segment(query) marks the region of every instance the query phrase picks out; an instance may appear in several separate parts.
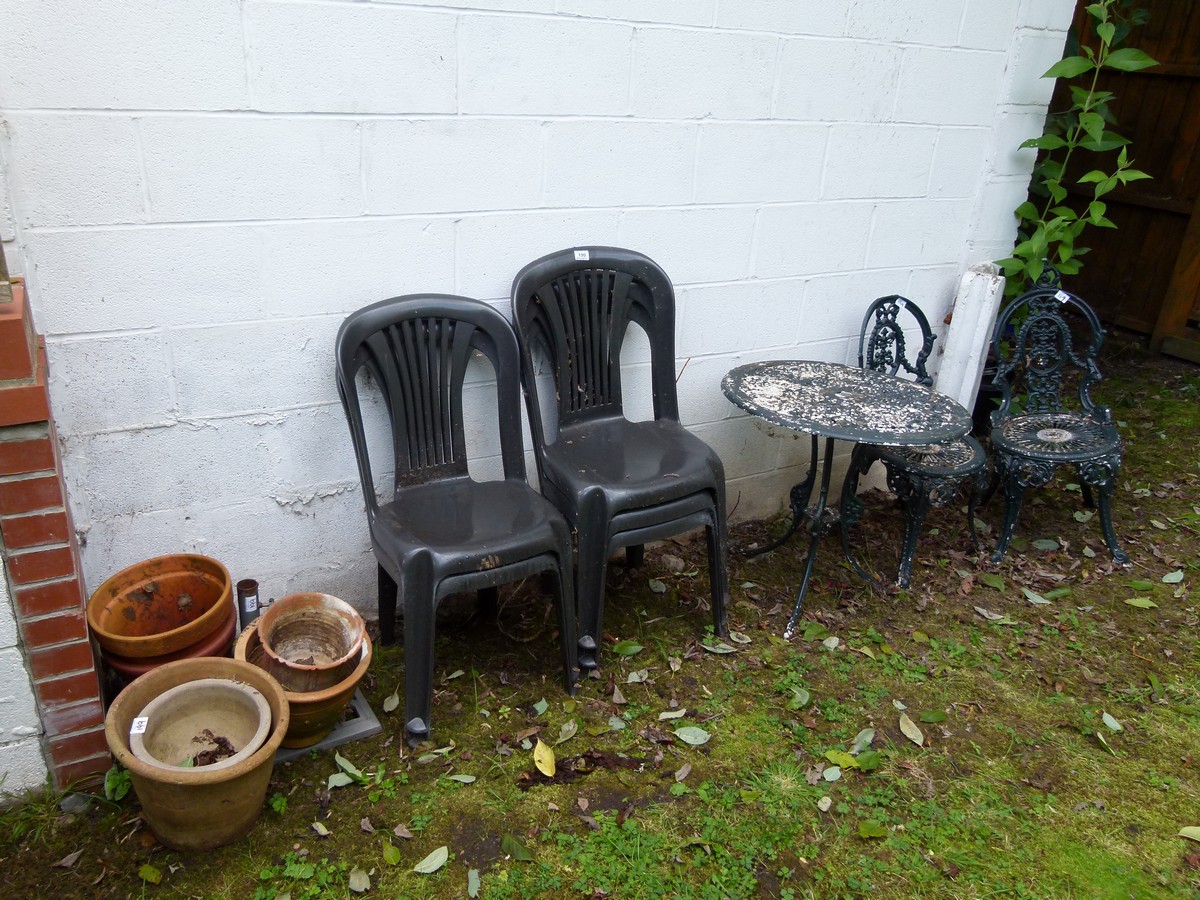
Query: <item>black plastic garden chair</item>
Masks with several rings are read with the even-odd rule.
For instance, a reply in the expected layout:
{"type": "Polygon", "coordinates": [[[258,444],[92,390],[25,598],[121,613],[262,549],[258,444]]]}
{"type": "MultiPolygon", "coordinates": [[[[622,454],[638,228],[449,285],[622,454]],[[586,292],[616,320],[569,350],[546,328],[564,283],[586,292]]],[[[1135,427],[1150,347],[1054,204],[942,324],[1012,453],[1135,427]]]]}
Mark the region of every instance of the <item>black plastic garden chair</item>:
{"type": "Polygon", "coordinates": [[[1010,543],[1021,508],[1024,489],[1048,485],[1061,465],[1073,465],[1077,470],[1086,505],[1092,506],[1094,490],[1098,495],[1099,516],[1104,539],[1114,561],[1125,565],[1130,558],[1118,545],[1112,523],[1111,501],[1124,449],[1108,408],[1092,402],[1089,389],[1102,377],[1096,362],[1105,334],[1096,314],[1082,298],[1061,288],[1058,272],[1050,266],[1034,288],[1011,301],[1000,313],[993,333],[992,350],[998,363],[993,382],[1001,391],[1000,407],[992,413],[991,441],[999,483],[1005,494],[1004,522],[991,561],[1001,562],[1010,543]],[[1064,408],[1064,398],[1077,378],[1078,411],[1064,408]]]}
{"type": "Polygon", "coordinates": [[[397,594],[403,603],[405,659],[405,733],[412,744],[429,738],[433,677],[435,618],[437,603],[449,594],[478,589],[484,597],[498,586],[541,572],[551,572],[555,584],[564,682],[567,692],[575,693],[576,647],[569,527],[559,512],[527,483],[522,436],[518,346],[508,320],[487,304],[461,297],[427,294],[392,298],[354,312],[341,324],[336,343],[338,386],[356,452],[372,544],[378,565],[378,597],[381,643],[394,644],[397,594]],[[475,481],[468,472],[463,413],[463,386],[469,361],[481,353],[494,369],[503,480],[475,481]],[[391,502],[379,503],[357,381],[363,369],[380,393],[390,421],[395,481],[391,502]]]}
{"type": "MultiPolygon", "coordinates": [[[[930,445],[894,447],[857,443],[852,454],[850,472],[845,482],[841,510],[841,535],[844,549],[849,559],[848,530],[861,514],[862,506],[856,495],[859,477],[877,460],[884,462],[889,490],[896,494],[904,512],[905,524],[897,581],[901,589],[909,587],[918,537],[929,508],[953,501],[964,481],[969,481],[968,526],[974,544],[979,545],[975,524],[975,507],[987,484],[987,456],[979,442],[969,435],[950,442],[930,445]]],[[[893,375],[910,375],[919,384],[931,387],[933,379],[925,368],[936,338],[922,309],[905,297],[894,295],[879,298],[869,306],[861,324],[858,366],[893,375]],[[910,361],[905,331],[900,317],[906,312],[921,334],[921,346],[910,361]]]]}
{"type": "Polygon", "coordinates": [[[679,423],[674,354],[674,292],[666,273],[648,257],[634,251],[604,247],[562,249],[530,263],[515,276],[512,293],[514,321],[522,352],[523,374],[541,490],[570,521],[577,535],[576,595],[579,609],[580,663],[585,667],[597,666],[602,633],[607,558],[617,549],[625,546],[628,562],[637,563],[645,542],[667,538],[703,525],[706,529],[714,631],[726,635],[727,553],[723,464],[714,451],[679,423]],[[630,323],[639,325],[649,338],[654,419],[635,423],[624,416],[620,354],[630,323]],[[533,352],[542,351],[553,379],[555,425],[543,421],[533,352]]]}

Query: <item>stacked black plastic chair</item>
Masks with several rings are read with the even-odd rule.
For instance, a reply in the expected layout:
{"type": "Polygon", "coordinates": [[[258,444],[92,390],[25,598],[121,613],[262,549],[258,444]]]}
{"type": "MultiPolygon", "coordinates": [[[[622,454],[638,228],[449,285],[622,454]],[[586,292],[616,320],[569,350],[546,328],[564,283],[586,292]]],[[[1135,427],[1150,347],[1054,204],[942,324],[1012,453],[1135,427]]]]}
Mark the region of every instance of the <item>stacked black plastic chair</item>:
{"type": "Polygon", "coordinates": [[[1111,500],[1122,458],[1123,445],[1108,408],[1092,402],[1090,388],[1102,378],[1095,360],[1106,334],[1093,310],[1081,298],[1061,288],[1058,273],[1050,266],[1036,287],[1007,304],[998,318],[992,341],[993,356],[999,361],[994,381],[1001,391],[1000,407],[993,413],[991,440],[999,484],[1005,495],[1004,522],[991,560],[998,563],[1005,555],[1018,519],[1025,489],[1047,486],[1060,466],[1072,465],[1077,471],[1088,506],[1098,494],[1099,517],[1106,545],[1116,563],[1128,563],[1128,555],[1118,546],[1112,522],[1111,500]],[[1070,379],[1077,379],[1078,409],[1066,408],[1070,379]]]}
{"type": "Polygon", "coordinates": [[[541,571],[552,573],[556,587],[564,687],[573,694],[576,675],[576,645],[569,526],[555,508],[527,484],[523,450],[518,346],[508,321],[488,305],[465,298],[442,295],[413,295],[386,300],[352,313],[341,326],[336,343],[337,379],[357,458],[373,550],[378,564],[381,643],[394,644],[397,594],[403,604],[405,660],[405,732],[411,744],[428,739],[433,685],[435,614],[438,601],[452,593],[477,590],[483,592],[541,571]],[[488,359],[495,375],[503,479],[475,482],[468,473],[463,414],[463,386],[469,362],[477,353],[488,359]],[[357,380],[363,369],[381,395],[391,426],[395,488],[390,502],[379,503],[357,380]]]}
{"type": "MultiPolygon", "coordinates": [[[[919,534],[929,509],[955,499],[963,482],[969,480],[968,525],[973,540],[978,544],[974,518],[976,504],[986,485],[987,457],[979,442],[969,435],[954,441],[936,445],[893,447],[858,443],[852,454],[851,469],[844,486],[841,508],[841,537],[849,559],[848,534],[850,526],[860,517],[862,506],[856,495],[858,479],[877,459],[884,463],[889,488],[898,498],[904,511],[905,527],[897,580],[899,587],[908,588],[919,534]]],[[[858,366],[893,375],[910,376],[918,383],[929,387],[933,382],[925,367],[935,339],[926,316],[913,302],[896,294],[875,300],[867,310],[861,327],[858,366]],[[910,361],[905,330],[901,320],[905,312],[920,331],[921,346],[910,361]]]]}
{"type": "Polygon", "coordinates": [[[579,612],[579,658],[584,668],[597,666],[601,639],[607,558],[618,548],[627,547],[627,558],[636,562],[645,542],[666,538],[700,526],[706,527],[714,630],[726,634],[727,552],[723,465],[714,451],[680,425],[674,369],[674,295],[670,281],[658,264],[638,253],[613,247],[570,248],[541,258],[521,269],[512,286],[513,316],[522,351],[523,374],[541,490],[570,521],[577,535],[576,593],[579,612]],[[631,322],[640,326],[649,338],[654,419],[631,423],[624,415],[620,358],[622,345],[631,322]],[[555,423],[544,422],[533,352],[545,359],[553,383],[555,423]]]}

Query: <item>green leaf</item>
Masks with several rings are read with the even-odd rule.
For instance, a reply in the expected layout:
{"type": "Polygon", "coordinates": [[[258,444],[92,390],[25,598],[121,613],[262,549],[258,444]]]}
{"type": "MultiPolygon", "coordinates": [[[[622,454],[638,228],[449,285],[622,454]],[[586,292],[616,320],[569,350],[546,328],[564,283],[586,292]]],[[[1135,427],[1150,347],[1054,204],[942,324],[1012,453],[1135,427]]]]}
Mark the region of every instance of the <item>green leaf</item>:
{"type": "Polygon", "coordinates": [[[501,840],[500,848],[502,853],[516,861],[527,862],[533,861],[533,856],[528,848],[516,836],[509,834],[505,834],[501,840]]]}
{"type": "Polygon", "coordinates": [[[1095,32],[1105,46],[1110,46],[1112,42],[1116,27],[1114,23],[1110,22],[1104,22],[1096,26],[1095,32]]]}
{"type": "Polygon", "coordinates": [[[1095,68],[1094,64],[1087,58],[1080,56],[1071,56],[1063,59],[1051,66],[1041,77],[1046,78],[1072,78],[1080,75],[1095,68]]]}
{"type": "Polygon", "coordinates": [[[793,695],[787,704],[788,708],[794,710],[802,709],[808,705],[811,700],[811,692],[802,687],[792,687],[791,690],[793,695]]]}
{"type": "Polygon", "coordinates": [[[1025,598],[1031,603],[1038,605],[1046,605],[1050,602],[1042,596],[1027,588],[1022,587],[1022,592],[1025,598]]]}
{"type": "Polygon", "coordinates": [[[656,594],[664,594],[667,590],[667,585],[659,579],[648,579],[648,586],[651,591],[656,594]]]}
{"type": "Polygon", "coordinates": [[[1148,598],[1140,597],[1136,597],[1134,598],[1126,599],[1124,602],[1128,605],[1141,609],[1157,608],[1158,604],[1148,598]]]}
{"type": "Polygon", "coordinates": [[[560,731],[558,737],[555,742],[555,745],[560,744],[575,736],[578,730],[578,722],[573,718],[566,722],[560,727],[560,731]]]}
{"type": "Polygon", "coordinates": [[[470,869],[467,876],[468,886],[468,897],[473,898],[478,897],[481,887],[481,878],[478,869],[470,869]]]}
{"type": "Polygon", "coordinates": [[[1184,577],[1184,572],[1181,570],[1177,570],[1163,575],[1161,581],[1168,584],[1176,584],[1182,582],[1184,577]]]}
{"type": "Polygon", "coordinates": [[[385,862],[390,865],[395,865],[399,863],[401,858],[401,853],[399,849],[389,841],[384,844],[383,855],[385,862]]]}
{"type": "Polygon", "coordinates": [[[355,867],[351,869],[348,878],[348,886],[350,890],[356,893],[363,893],[370,889],[370,879],[368,873],[359,867],[355,867]]]}
{"type": "Polygon", "coordinates": [[[548,709],[548,702],[543,698],[533,705],[533,709],[538,716],[544,715],[548,709]]]}
{"type": "Polygon", "coordinates": [[[1092,112],[1080,114],[1078,125],[1094,141],[1099,141],[1103,138],[1105,124],[1103,119],[1098,113],[1092,112]]]}
{"type": "Polygon", "coordinates": [[[334,761],[341,769],[356,780],[361,781],[365,778],[362,772],[351,762],[335,751],[334,761]]]}
{"type": "Polygon", "coordinates": [[[829,766],[822,771],[822,777],[827,782],[835,782],[841,779],[842,773],[841,768],[837,766],[829,766]]]}
{"type": "Polygon", "coordinates": [[[709,732],[696,726],[685,726],[675,730],[674,734],[681,740],[690,745],[695,746],[703,745],[708,742],[711,736],[709,732]]]}
{"type": "Polygon", "coordinates": [[[331,790],[335,788],[343,787],[355,783],[355,779],[343,772],[339,772],[329,775],[327,782],[327,790],[331,790]]]}
{"type": "Polygon", "coordinates": [[[139,868],[138,873],[139,877],[142,881],[158,885],[162,879],[162,874],[160,870],[154,866],[149,864],[144,864],[139,868]]]}
{"type": "Polygon", "coordinates": [[[1015,215],[1019,218],[1029,220],[1035,219],[1039,216],[1039,211],[1035,205],[1029,201],[1025,201],[1016,208],[1015,215]]]}
{"type": "Polygon", "coordinates": [[[1079,523],[1088,523],[1094,516],[1096,511],[1088,509],[1090,510],[1075,510],[1072,517],[1079,523]]]}
{"type": "Polygon", "coordinates": [[[1119,732],[1124,730],[1122,725],[1112,715],[1105,711],[1102,715],[1102,721],[1109,729],[1115,732],[1119,732]]]}
{"type": "Polygon", "coordinates": [[[390,695],[384,699],[382,706],[385,713],[391,713],[399,706],[400,700],[397,686],[397,689],[390,695]]]}
{"type": "Polygon", "coordinates": [[[830,634],[825,625],[819,622],[810,621],[805,623],[804,629],[802,633],[802,639],[807,641],[822,640],[830,634]]]}
{"type": "Polygon", "coordinates": [[[874,728],[867,728],[860,731],[853,741],[849,752],[857,756],[867,749],[874,740],[876,732],[874,728]]]}
{"type": "Polygon", "coordinates": [[[937,724],[946,721],[947,715],[944,711],[938,710],[928,710],[920,714],[919,720],[924,723],[933,724],[937,724]]]}
{"type": "Polygon", "coordinates": [[[608,731],[617,731],[622,730],[627,727],[627,723],[625,719],[619,716],[611,715],[608,721],[608,731]]]}
{"type": "MultiPolygon", "coordinates": [[[[1045,150],[1054,150],[1067,146],[1067,142],[1060,136],[1051,134],[1045,134],[1041,136],[1025,140],[1019,145],[1019,149],[1029,148],[1033,148],[1045,150]]],[[[1032,218],[1036,217],[1036,211],[1033,215],[1028,215],[1023,218],[1032,218]]]]}
{"type": "Polygon", "coordinates": [[[737,652],[736,648],[723,642],[718,641],[713,643],[702,643],[701,646],[705,651],[717,654],[728,654],[737,652]]]}
{"type": "Polygon", "coordinates": [[[1148,179],[1152,179],[1153,176],[1140,170],[1130,169],[1123,169],[1116,173],[1117,177],[1123,184],[1132,181],[1148,179]]]}
{"type": "Polygon", "coordinates": [[[661,712],[658,717],[659,721],[679,719],[685,715],[687,711],[683,706],[677,709],[661,712]]]}
{"type": "Polygon", "coordinates": [[[1152,590],[1153,585],[1150,581],[1142,579],[1135,579],[1128,582],[1131,589],[1142,591],[1147,591],[1152,590]]]}
{"type": "Polygon", "coordinates": [[[1200,842],[1200,826],[1189,826],[1181,828],[1177,836],[1183,837],[1195,841],[1200,842]]]}
{"type": "Polygon", "coordinates": [[[824,756],[828,761],[841,768],[858,768],[859,763],[856,757],[845,751],[837,749],[832,749],[825,752],[824,756]]]}
{"type": "Polygon", "coordinates": [[[449,780],[464,784],[472,784],[477,780],[476,776],[468,774],[454,774],[449,776],[449,780]]]}
{"type": "Polygon", "coordinates": [[[447,846],[443,845],[432,852],[414,867],[413,871],[419,874],[431,874],[437,871],[444,866],[448,859],[449,854],[447,846]]]}
{"type": "Polygon", "coordinates": [[[887,829],[878,822],[871,820],[864,820],[859,822],[858,831],[858,835],[862,838],[866,839],[877,838],[882,838],[887,836],[887,829]]]}
{"type": "Polygon", "coordinates": [[[1086,173],[1078,179],[1077,184],[1096,183],[1101,182],[1108,178],[1108,174],[1100,170],[1096,169],[1086,173]]]}
{"type": "Polygon", "coordinates": [[[320,836],[327,837],[332,833],[330,831],[323,823],[314,821],[311,825],[312,829],[320,836]]]}
{"type": "Polygon", "coordinates": [[[993,573],[985,573],[979,575],[979,581],[985,585],[1001,592],[1005,591],[1006,587],[1005,583],[1001,577],[993,573]]]}
{"type": "Polygon", "coordinates": [[[865,750],[857,756],[858,767],[863,772],[870,772],[876,770],[882,762],[882,758],[878,752],[874,750],[865,750]]]}
{"type": "Polygon", "coordinates": [[[1104,60],[1103,66],[1123,71],[1136,71],[1158,65],[1157,61],[1141,50],[1134,48],[1121,48],[1109,54],[1104,60]]]}
{"type": "Polygon", "coordinates": [[[613,652],[619,655],[628,657],[635,655],[643,650],[643,646],[631,640],[626,639],[618,642],[613,648],[613,652]]]}

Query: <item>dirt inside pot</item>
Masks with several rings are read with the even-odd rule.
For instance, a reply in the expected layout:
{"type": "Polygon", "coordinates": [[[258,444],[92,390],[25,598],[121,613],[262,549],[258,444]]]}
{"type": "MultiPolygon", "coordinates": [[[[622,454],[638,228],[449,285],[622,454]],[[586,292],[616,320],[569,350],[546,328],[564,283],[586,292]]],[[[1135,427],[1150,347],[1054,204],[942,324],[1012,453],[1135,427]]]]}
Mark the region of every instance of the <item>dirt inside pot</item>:
{"type": "Polygon", "coordinates": [[[211,729],[205,728],[194,738],[192,742],[212,745],[190,757],[191,766],[200,767],[213,764],[236,754],[238,750],[227,737],[214,734],[211,729]]]}

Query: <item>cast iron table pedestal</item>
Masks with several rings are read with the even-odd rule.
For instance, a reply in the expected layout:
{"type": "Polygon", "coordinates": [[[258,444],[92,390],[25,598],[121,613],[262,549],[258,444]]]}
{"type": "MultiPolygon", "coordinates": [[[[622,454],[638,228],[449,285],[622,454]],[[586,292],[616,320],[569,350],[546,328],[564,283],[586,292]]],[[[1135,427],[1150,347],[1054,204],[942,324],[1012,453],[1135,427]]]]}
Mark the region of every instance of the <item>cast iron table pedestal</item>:
{"type": "MultiPolygon", "coordinates": [[[[885,373],[828,362],[791,360],[748,364],[729,371],[721,385],[729,400],[744,410],[770,423],[812,435],[810,463],[806,478],[791,489],[790,499],[793,521],[785,534],[771,544],[747,554],[751,557],[778,548],[798,530],[806,517],[810,522],[811,537],[802,579],[783,638],[790,640],[800,616],[820,536],[840,520],[825,511],[832,469],[834,440],[891,446],[929,445],[956,439],[967,433],[971,423],[969,412],[954,400],[931,389],[885,373]],[[819,436],[826,439],[817,505],[810,511],[807,506],[816,478],[819,436]]],[[[873,580],[853,558],[844,540],[843,550],[849,563],[862,577],[873,580]]],[[[848,478],[856,471],[851,467],[848,478]]]]}

